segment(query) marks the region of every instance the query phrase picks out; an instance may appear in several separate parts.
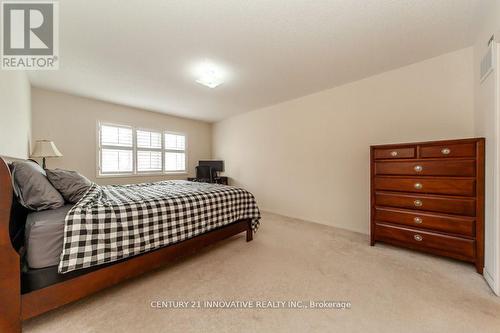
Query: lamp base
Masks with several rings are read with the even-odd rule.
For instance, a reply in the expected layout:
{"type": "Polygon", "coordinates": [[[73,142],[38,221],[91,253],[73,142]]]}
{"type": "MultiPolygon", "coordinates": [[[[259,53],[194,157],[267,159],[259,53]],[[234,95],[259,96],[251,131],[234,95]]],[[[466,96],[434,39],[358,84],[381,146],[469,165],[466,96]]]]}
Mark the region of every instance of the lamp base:
{"type": "Polygon", "coordinates": [[[42,159],[42,167],[45,171],[46,167],[46,159],[44,156],[42,159]]]}

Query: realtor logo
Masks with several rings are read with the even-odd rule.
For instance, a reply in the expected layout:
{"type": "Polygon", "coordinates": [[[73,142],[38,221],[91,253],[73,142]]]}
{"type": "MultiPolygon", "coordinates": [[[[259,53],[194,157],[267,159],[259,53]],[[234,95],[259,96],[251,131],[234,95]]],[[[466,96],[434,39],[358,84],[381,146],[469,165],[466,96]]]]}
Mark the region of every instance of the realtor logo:
{"type": "Polygon", "coordinates": [[[21,70],[31,70],[44,69],[49,70],[58,69],[58,3],[54,1],[2,1],[2,42],[1,65],[2,69],[21,70]]]}

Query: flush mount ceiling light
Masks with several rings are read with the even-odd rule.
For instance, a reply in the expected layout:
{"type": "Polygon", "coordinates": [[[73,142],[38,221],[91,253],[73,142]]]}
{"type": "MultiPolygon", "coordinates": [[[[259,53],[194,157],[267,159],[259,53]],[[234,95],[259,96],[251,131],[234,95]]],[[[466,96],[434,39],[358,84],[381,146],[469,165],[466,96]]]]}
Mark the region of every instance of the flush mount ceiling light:
{"type": "Polygon", "coordinates": [[[201,64],[195,68],[196,82],[202,85],[210,88],[214,88],[220,85],[225,82],[225,74],[223,70],[213,64],[205,62],[206,63],[201,64]]]}

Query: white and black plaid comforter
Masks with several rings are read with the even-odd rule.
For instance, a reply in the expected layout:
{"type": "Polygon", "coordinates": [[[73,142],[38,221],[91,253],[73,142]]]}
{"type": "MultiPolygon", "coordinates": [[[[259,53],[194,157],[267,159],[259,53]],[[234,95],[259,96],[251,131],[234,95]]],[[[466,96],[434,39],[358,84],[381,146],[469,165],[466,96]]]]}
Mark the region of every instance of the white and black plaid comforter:
{"type": "Polygon", "coordinates": [[[93,184],[84,197],[71,209],[66,217],[64,233],[63,250],[58,270],[62,273],[115,261],[136,255],[191,238],[198,235],[242,219],[251,219],[254,231],[258,228],[260,215],[256,202],[252,194],[240,188],[220,185],[182,181],[161,181],[163,182],[141,184],[101,186],[93,184]]]}

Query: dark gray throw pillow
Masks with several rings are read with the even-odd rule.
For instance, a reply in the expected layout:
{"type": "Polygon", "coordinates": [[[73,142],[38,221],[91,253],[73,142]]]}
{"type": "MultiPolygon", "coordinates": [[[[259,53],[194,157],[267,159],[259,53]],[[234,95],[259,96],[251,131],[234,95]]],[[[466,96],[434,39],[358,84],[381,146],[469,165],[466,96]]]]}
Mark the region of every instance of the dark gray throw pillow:
{"type": "Polygon", "coordinates": [[[49,209],[55,209],[64,206],[64,199],[61,195],[51,184],[47,178],[45,172],[36,162],[30,161],[16,161],[12,163],[12,171],[15,187],[15,191],[21,204],[27,208],[38,211],[49,209]]]}
{"type": "Polygon", "coordinates": [[[60,169],[48,170],[47,168],[46,172],[48,178],[51,183],[62,195],[66,201],[72,203],[76,203],[83,197],[86,192],[91,186],[92,182],[84,176],[75,171],[72,171],[60,169]]]}

